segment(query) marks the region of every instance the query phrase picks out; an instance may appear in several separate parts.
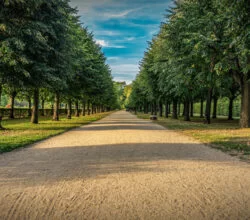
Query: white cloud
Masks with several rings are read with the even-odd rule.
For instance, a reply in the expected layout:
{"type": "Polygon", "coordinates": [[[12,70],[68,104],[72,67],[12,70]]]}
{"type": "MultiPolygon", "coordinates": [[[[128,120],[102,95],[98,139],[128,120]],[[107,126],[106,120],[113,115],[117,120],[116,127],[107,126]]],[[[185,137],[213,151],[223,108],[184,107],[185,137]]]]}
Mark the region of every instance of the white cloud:
{"type": "Polygon", "coordinates": [[[137,39],[134,37],[128,37],[124,39],[127,41],[133,41],[137,39]]]}
{"type": "Polygon", "coordinates": [[[127,48],[125,46],[119,45],[110,45],[108,41],[102,40],[97,39],[96,42],[98,44],[103,47],[108,48],[127,48]]]}
{"type": "Polygon", "coordinates": [[[126,84],[127,85],[128,85],[132,83],[132,80],[125,79],[121,77],[114,77],[113,80],[117,82],[124,82],[125,80],[126,84]]]}
{"type": "Polygon", "coordinates": [[[107,42],[104,40],[96,40],[96,43],[103,47],[107,47],[108,46],[108,42],[107,42]]]}
{"type": "Polygon", "coordinates": [[[151,35],[156,35],[158,32],[158,30],[153,30],[148,33],[151,35]]]}
{"type": "Polygon", "coordinates": [[[120,57],[108,57],[107,60],[109,60],[116,61],[120,59],[120,57]]]}
{"type": "Polygon", "coordinates": [[[111,45],[106,47],[111,48],[119,48],[117,49],[127,48],[125,46],[117,45],[111,45]]]}
{"type": "Polygon", "coordinates": [[[112,73],[116,75],[123,75],[132,76],[132,77],[136,75],[139,71],[139,65],[135,64],[113,64],[115,65],[110,65],[111,70],[112,68],[112,73]]]}
{"type": "Polygon", "coordinates": [[[107,30],[109,31],[105,30],[98,31],[100,30],[96,31],[95,30],[95,35],[111,36],[117,36],[122,35],[122,33],[117,31],[113,31],[107,30]]]}
{"type": "Polygon", "coordinates": [[[123,18],[128,17],[126,16],[133,12],[137,11],[141,8],[136,8],[138,9],[133,9],[122,11],[118,13],[105,13],[103,14],[106,19],[119,18],[123,18]]]}

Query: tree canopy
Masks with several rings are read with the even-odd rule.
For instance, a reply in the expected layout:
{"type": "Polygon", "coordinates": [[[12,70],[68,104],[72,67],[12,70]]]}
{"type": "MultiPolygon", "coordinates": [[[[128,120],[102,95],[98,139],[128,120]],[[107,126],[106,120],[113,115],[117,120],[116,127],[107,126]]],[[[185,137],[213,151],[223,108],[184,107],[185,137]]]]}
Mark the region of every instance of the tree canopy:
{"type": "Polygon", "coordinates": [[[95,105],[100,105],[109,109],[113,103],[114,89],[110,68],[106,63],[106,59],[99,46],[95,41],[92,33],[80,23],[76,9],[70,7],[68,0],[53,0],[49,1],[43,0],[30,1],[16,0],[11,1],[3,0],[0,5],[0,92],[4,88],[11,88],[10,93],[14,94],[19,90],[29,90],[33,97],[33,112],[32,123],[38,123],[39,92],[47,91],[55,96],[54,116],[54,120],[59,120],[58,108],[61,100],[69,102],[88,101],[95,105]]]}
{"type": "Polygon", "coordinates": [[[144,110],[150,104],[154,110],[157,102],[160,110],[162,103],[173,103],[173,114],[175,114],[177,103],[183,103],[185,110],[185,120],[190,120],[189,105],[195,101],[206,99],[206,108],[205,119],[206,123],[210,123],[211,107],[212,100],[216,101],[221,96],[225,96],[232,100],[236,98],[236,94],[240,91],[241,97],[241,118],[240,123],[241,127],[250,127],[250,8],[250,2],[246,0],[235,0],[231,1],[227,0],[220,1],[212,0],[185,0],[181,1],[176,1],[174,6],[167,10],[166,21],[160,27],[160,31],[151,41],[140,65],[140,72],[133,83],[130,101],[130,106],[139,108],[144,105],[144,110]]]}

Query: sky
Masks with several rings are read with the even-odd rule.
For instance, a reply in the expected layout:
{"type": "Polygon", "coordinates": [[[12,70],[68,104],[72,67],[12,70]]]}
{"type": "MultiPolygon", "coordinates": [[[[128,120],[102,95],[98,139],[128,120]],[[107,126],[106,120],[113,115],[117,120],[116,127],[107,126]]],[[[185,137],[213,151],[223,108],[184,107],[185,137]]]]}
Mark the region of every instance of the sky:
{"type": "Polygon", "coordinates": [[[78,14],[83,25],[88,27],[89,31],[93,32],[95,40],[102,48],[112,72],[113,79],[116,81],[124,81],[128,84],[132,82],[139,71],[139,63],[142,59],[145,51],[148,45],[148,41],[151,41],[154,35],[158,33],[161,22],[165,21],[166,9],[172,4],[172,0],[71,0],[71,6],[78,8],[78,14]]]}

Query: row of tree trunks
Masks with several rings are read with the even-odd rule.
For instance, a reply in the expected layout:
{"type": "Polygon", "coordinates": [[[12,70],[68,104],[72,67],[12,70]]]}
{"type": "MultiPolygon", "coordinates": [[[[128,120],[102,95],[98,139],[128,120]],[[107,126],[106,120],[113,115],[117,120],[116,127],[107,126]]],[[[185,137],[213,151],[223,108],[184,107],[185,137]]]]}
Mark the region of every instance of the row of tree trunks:
{"type": "MultiPolygon", "coordinates": [[[[104,106],[100,105],[96,105],[92,104],[91,109],[91,111],[90,110],[90,102],[88,102],[88,113],[90,116],[90,113],[94,114],[95,113],[105,112],[104,106]]],[[[72,100],[70,99],[69,98],[68,103],[67,118],[70,119],[72,118],[72,100]]],[[[79,105],[78,101],[76,101],[75,104],[75,116],[78,117],[80,116],[79,105]]],[[[82,102],[82,113],[81,111],[82,116],[85,116],[86,114],[86,103],[84,99],[82,102]]]]}
{"type": "MultiPolygon", "coordinates": [[[[159,113],[159,116],[162,117],[163,115],[163,104],[160,100],[159,102],[159,106],[158,110],[156,109],[155,108],[155,104],[153,103],[152,102],[150,106],[149,104],[144,102],[144,105],[137,108],[138,109],[142,112],[142,111],[146,114],[150,111],[151,111],[151,115],[159,113]]],[[[184,102],[183,114],[185,122],[186,121],[190,121],[190,117],[194,117],[194,105],[193,101],[184,102]]],[[[210,107],[211,109],[211,103],[213,99],[213,112],[212,117],[213,119],[217,118],[218,97],[212,97],[211,95],[210,107]]],[[[229,112],[228,116],[228,120],[233,120],[233,102],[236,97],[232,98],[230,98],[229,103],[228,112],[229,112]]],[[[203,98],[201,98],[200,103],[200,118],[204,118],[204,102],[203,98]]],[[[168,103],[166,98],[164,106],[165,106],[165,112],[164,117],[168,118],[170,112],[169,109],[170,105],[168,103]]],[[[180,116],[180,101],[177,105],[177,118],[179,114],[180,116]]],[[[174,114],[172,118],[176,118],[174,114]]],[[[173,104],[172,108],[176,107],[173,104]]],[[[210,113],[211,115],[211,111],[210,109],[210,113]]],[[[208,106],[209,105],[205,106],[208,107],[208,106]]],[[[204,119],[207,120],[207,118],[204,119]]],[[[211,123],[211,118],[210,121],[211,123]]]]}

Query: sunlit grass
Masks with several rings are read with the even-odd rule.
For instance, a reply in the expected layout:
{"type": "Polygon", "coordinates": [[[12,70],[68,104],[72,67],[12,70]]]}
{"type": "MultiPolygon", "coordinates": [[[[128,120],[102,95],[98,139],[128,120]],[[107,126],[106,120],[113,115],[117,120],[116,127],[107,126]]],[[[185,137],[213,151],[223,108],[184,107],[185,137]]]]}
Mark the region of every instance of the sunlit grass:
{"type": "MultiPolygon", "coordinates": [[[[225,118],[221,118],[212,120],[212,124],[208,125],[203,123],[203,119],[197,117],[191,118],[192,122],[187,122],[183,121],[183,117],[176,120],[170,118],[158,117],[158,120],[154,122],[157,123],[169,129],[178,131],[186,135],[194,137],[194,138],[215,148],[217,148],[227,152],[231,154],[243,157],[250,160],[250,128],[244,129],[239,128],[239,121],[237,120],[229,121],[225,118]]],[[[144,119],[149,119],[149,115],[146,114],[138,113],[138,117],[144,119]]]]}
{"type": "Polygon", "coordinates": [[[21,147],[31,144],[35,142],[64,132],[68,130],[100,119],[105,117],[111,113],[102,113],[93,115],[81,117],[74,117],[70,120],[65,117],[66,116],[61,116],[60,121],[52,121],[50,117],[40,117],[39,124],[31,124],[29,119],[25,119],[5,120],[1,123],[6,130],[0,130],[0,153],[6,152],[21,147]]]}

